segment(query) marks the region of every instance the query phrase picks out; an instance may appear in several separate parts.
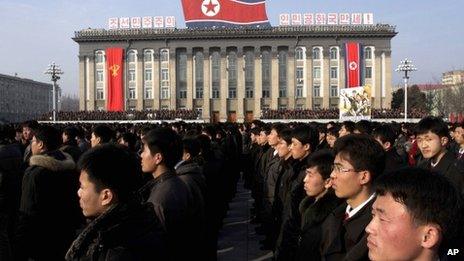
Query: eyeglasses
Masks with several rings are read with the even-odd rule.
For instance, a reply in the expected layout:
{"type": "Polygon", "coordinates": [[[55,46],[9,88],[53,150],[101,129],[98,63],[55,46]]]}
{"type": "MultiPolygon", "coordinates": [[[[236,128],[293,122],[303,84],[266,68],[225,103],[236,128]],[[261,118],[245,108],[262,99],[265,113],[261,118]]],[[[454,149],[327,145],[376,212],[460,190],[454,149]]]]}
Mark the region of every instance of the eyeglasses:
{"type": "Polygon", "coordinates": [[[355,169],[351,169],[343,168],[343,166],[339,164],[333,164],[332,167],[332,171],[335,172],[341,173],[341,172],[345,173],[350,172],[356,172],[356,170],[355,169]]]}

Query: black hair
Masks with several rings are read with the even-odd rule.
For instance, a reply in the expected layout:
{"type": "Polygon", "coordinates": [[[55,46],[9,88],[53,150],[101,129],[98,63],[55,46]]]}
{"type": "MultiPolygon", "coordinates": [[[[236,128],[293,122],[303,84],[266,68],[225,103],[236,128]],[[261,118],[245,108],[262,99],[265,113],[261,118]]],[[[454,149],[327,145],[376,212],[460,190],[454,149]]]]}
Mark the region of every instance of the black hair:
{"type": "Polygon", "coordinates": [[[449,139],[449,130],[446,124],[441,118],[432,116],[428,116],[419,121],[419,122],[416,126],[415,130],[415,134],[418,135],[425,134],[429,132],[429,131],[437,135],[441,138],[442,137],[448,137],[449,139]]]}
{"type": "Polygon", "coordinates": [[[338,138],[339,136],[339,128],[335,126],[333,127],[329,127],[331,128],[327,129],[327,134],[325,135],[330,135],[338,138]]]}
{"type": "Polygon", "coordinates": [[[341,128],[343,125],[347,131],[351,133],[353,133],[355,129],[355,123],[352,121],[345,121],[341,124],[341,128]]]}
{"type": "Polygon", "coordinates": [[[70,141],[75,141],[76,137],[78,136],[78,132],[79,132],[77,128],[73,126],[67,126],[63,131],[63,133],[67,136],[70,141]]]}
{"type": "Polygon", "coordinates": [[[61,144],[62,141],[61,134],[55,127],[47,125],[41,125],[34,130],[34,135],[36,139],[37,140],[43,142],[48,152],[49,151],[53,151],[57,149],[58,149],[61,144]]]}
{"type": "Polygon", "coordinates": [[[37,129],[39,127],[39,123],[37,121],[33,120],[28,120],[30,121],[26,121],[21,124],[22,128],[29,128],[33,130],[37,129]]]}
{"type": "Polygon", "coordinates": [[[198,139],[191,137],[187,138],[184,138],[182,141],[183,148],[184,152],[189,153],[192,159],[196,157],[200,154],[201,149],[201,145],[198,139]]]}
{"type": "Polygon", "coordinates": [[[264,124],[261,128],[261,132],[265,132],[266,135],[269,135],[271,131],[271,126],[268,124],[264,124]]]}
{"type": "Polygon", "coordinates": [[[285,129],[286,127],[286,125],[282,123],[274,123],[271,128],[271,130],[275,130],[276,131],[278,136],[280,135],[281,131],[285,129]]]}
{"type": "Polygon", "coordinates": [[[127,148],[121,145],[111,144],[106,144],[92,148],[84,153],[81,157],[78,163],[78,169],[87,173],[90,181],[94,184],[97,193],[106,188],[112,190],[119,202],[126,202],[134,195],[140,183],[141,175],[140,164],[135,153],[131,153],[127,148]]]}
{"type": "Polygon", "coordinates": [[[255,127],[251,129],[250,132],[252,134],[256,135],[260,135],[261,129],[262,128],[256,127],[255,127]]]}
{"type": "Polygon", "coordinates": [[[15,135],[15,131],[13,127],[9,125],[0,123],[0,144],[6,145],[11,143],[14,141],[15,135]]]}
{"type": "Polygon", "coordinates": [[[283,130],[280,133],[279,138],[283,140],[288,144],[286,145],[290,145],[291,144],[292,134],[292,130],[289,128],[287,128],[283,130]]]}
{"type": "Polygon", "coordinates": [[[403,204],[411,215],[416,224],[428,224],[432,223],[440,226],[443,237],[441,248],[448,247],[452,244],[456,243],[463,232],[464,224],[464,202],[461,194],[455,186],[445,176],[434,173],[424,169],[407,167],[385,175],[378,179],[376,183],[376,193],[381,196],[390,194],[396,202],[403,204]]]}
{"type": "Polygon", "coordinates": [[[341,157],[351,163],[356,171],[361,171],[366,170],[370,172],[372,181],[375,181],[376,178],[383,173],[385,166],[385,153],[381,145],[373,138],[365,134],[350,134],[337,139],[334,146],[335,155],[340,154],[341,157]]]}
{"type": "Polygon", "coordinates": [[[115,133],[114,132],[109,126],[105,125],[98,125],[92,129],[92,134],[93,132],[96,137],[100,138],[100,143],[107,143],[111,142],[114,138],[115,133]]]}
{"type": "Polygon", "coordinates": [[[134,134],[130,132],[126,132],[122,134],[121,137],[123,140],[123,141],[128,143],[128,147],[132,152],[133,150],[134,152],[137,141],[137,136],[134,134]]]}
{"type": "Polygon", "coordinates": [[[370,136],[372,129],[371,124],[372,123],[366,120],[362,120],[355,123],[355,130],[356,130],[363,134],[369,134],[370,136]]]}
{"type": "Polygon", "coordinates": [[[390,125],[385,125],[387,124],[377,127],[373,132],[373,137],[376,138],[381,139],[379,140],[383,143],[389,142],[393,148],[393,146],[397,137],[393,129],[390,125]]]}
{"type": "Polygon", "coordinates": [[[296,127],[295,128],[292,132],[292,138],[296,139],[304,145],[309,144],[310,146],[310,152],[314,152],[319,142],[319,134],[317,130],[313,127],[309,125],[305,124],[303,124],[296,127]]]}
{"type": "Polygon", "coordinates": [[[333,161],[334,163],[334,158],[335,158],[331,150],[323,149],[325,150],[320,150],[313,153],[307,158],[307,162],[306,167],[308,168],[317,167],[318,172],[319,172],[324,180],[329,178],[332,171],[333,161]]]}
{"type": "Polygon", "coordinates": [[[152,155],[159,153],[162,155],[163,159],[162,163],[164,163],[167,167],[172,169],[179,162],[182,157],[182,145],[180,136],[176,132],[170,128],[158,128],[150,131],[145,135],[143,139],[144,143],[148,146],[152,155]]]}

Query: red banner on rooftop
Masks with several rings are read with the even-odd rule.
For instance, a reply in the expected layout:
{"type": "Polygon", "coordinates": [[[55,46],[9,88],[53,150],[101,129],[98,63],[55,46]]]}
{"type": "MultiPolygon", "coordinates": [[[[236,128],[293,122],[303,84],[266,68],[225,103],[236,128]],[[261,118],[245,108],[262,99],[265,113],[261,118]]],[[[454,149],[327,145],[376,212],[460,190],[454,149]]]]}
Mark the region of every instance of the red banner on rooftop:
{"type": "Polygon", "coordinates": [[[124,111],[124,104],[123,71],[123,54],[124,52],[122,48],[109,48],[106,50],[107,64],[107,80],[108,84],[107,95],[107,111],[124,111]]]}

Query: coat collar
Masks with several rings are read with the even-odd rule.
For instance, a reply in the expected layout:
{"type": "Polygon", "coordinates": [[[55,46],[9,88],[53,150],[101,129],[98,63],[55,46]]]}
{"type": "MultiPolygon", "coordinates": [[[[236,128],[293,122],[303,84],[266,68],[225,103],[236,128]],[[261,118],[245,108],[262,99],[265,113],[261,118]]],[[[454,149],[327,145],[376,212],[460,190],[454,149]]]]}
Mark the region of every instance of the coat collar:
{"type": "Polygon", "coordinates": [[[57,151],[47,154],[33,155],[29,162],[30,166],[38,166],[56,172],[61,171],[65,171],[74,170],[76,167],[76,165],[72,158],[69,154],[62,152],[57,151]]]}

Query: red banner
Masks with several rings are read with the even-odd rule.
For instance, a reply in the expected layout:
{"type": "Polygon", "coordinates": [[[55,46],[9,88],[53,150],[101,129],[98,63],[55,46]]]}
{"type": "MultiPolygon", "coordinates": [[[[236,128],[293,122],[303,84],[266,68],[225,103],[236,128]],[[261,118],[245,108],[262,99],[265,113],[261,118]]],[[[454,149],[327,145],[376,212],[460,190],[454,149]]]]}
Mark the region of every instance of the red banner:
{"type": "Polygon", "coordinates": [[[361,55],[360,53],[361,49],[360,44],[355,42],[350,42],[345,44],[346,56],[345,55],[346,63],[346,87],[348,88],[361,86],[361,58],[360,60],[361,55]]]}
{"type": "Polygon", "coordinates": [[[187,27],[210,27],[215,26],[219,27],[252,26],[268,26],[270,25],[267,17],[265,5],[265,0],[186,0],[182,0],[183,11],[187,27]]]}
{"type": "Polygon", "coordinates": [[[124,111],[123,71],[123,48],[109,48],[106,50],[107,64],[107,79],[108,83],[107,98],[107,111],[124,111]]]}

